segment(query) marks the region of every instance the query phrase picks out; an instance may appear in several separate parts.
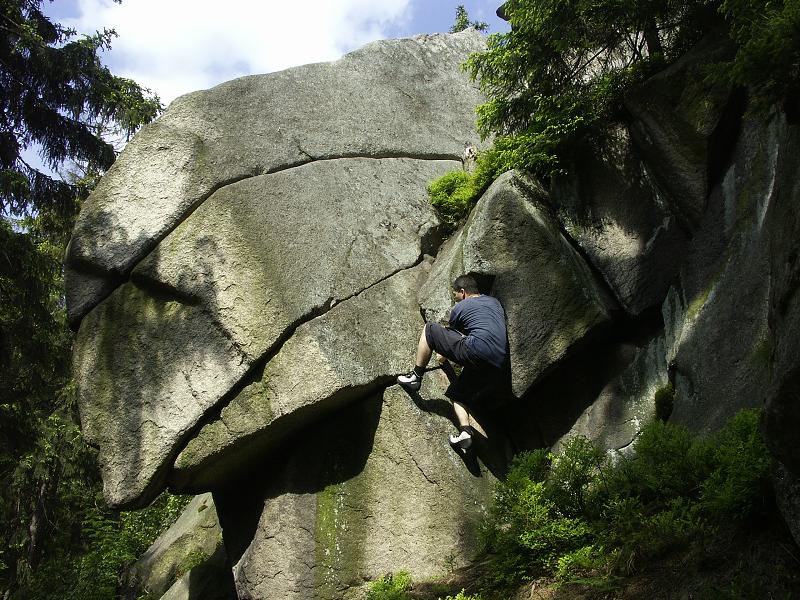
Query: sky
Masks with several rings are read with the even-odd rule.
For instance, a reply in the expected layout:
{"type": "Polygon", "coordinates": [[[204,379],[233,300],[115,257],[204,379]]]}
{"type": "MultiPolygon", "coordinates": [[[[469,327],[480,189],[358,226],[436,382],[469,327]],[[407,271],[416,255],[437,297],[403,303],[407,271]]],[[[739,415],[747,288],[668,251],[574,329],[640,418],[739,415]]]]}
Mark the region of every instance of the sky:
{"type": "Polygon", "coordinates": [[[53,19],[82,33],[89,33],[106,28],[114,29],[118,36],[112,43],[112,49],[103,54],[103,60],[115,75],[128,77],[158,94],[165,106],[177,96],[245,75],[271,72],[302,64],[333,60],[373,40],[447,31],[454,23],[456,6],[463,3],[472,20],[489,22],[489,33],[508,31],[508,24],[497,18],[495,12],[503,0],[292,0],[123,0],[121,5],[108,0],[56,0],[45,4],[45,10],[53,19]]]}

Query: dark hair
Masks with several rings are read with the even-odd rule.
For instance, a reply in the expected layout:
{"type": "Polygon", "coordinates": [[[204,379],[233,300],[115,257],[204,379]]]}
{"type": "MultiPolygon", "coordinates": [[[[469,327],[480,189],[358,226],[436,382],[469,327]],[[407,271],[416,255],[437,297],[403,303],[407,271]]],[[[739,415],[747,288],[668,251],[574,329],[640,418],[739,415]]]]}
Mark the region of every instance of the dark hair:
{"type": "Polygon", "coordinates": [[[457,277],[453,283],[453,289],[457,291],[462,289],[469,294],[478,294],[480,292],[476,279],[469,275],[462,275],[457,277]]]}

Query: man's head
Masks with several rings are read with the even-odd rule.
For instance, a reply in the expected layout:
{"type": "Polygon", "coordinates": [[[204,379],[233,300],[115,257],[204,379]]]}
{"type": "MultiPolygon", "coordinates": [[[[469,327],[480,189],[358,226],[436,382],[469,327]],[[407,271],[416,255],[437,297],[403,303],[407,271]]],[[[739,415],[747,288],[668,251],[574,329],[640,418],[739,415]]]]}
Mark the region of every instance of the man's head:
{"type": "Polygon", "coordinates": [[[462,275],[455,279],[452,286],[455,299],[458,302],[469,296],[479,295],[480,293],[476,280],[471,275],[462,275]]]}

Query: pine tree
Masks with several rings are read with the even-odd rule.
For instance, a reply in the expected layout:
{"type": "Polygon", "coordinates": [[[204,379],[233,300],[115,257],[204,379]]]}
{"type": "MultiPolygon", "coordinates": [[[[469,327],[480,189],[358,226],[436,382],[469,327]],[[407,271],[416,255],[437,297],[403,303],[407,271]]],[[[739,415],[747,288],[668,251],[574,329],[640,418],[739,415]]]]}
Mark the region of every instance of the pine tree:
{"type": "Polygon", "coordinates": [[[61,259],[82,199],[86,197],[101,173],[113,163],[117,151],[108,140],[111,133],[127,137],[161,111],[159,99],[130,80],[114,76],[100,61],[100,53],[108,48],[115,33],[109,30],[83,37],[53,21],[42,12],[42,0],[3,0],[0,6],[0,244],[0,534],[6,542],[0,553],[0,596],[5,597],[27,581],[46,553],[65,552],[80,531],[82,506],[92,505],[99,484],[93,452],[81,441],[70,380],[71,337],[66,324],[63,295],[61,259]],[[29,165],[22,152],[37,148],[45,166],[53,171],[81,172],[63,179],[29,165]]]}
{"type": "Polygon", "coordinates": [[[458,5],[456,8],[456,13],[455,22],[448,32],[453,33],[460,32],[472,27],[479,31],[484,32],[488,30],[488,25],[486,22],[470,21],[468,13],[464,5],[458,5]]]}

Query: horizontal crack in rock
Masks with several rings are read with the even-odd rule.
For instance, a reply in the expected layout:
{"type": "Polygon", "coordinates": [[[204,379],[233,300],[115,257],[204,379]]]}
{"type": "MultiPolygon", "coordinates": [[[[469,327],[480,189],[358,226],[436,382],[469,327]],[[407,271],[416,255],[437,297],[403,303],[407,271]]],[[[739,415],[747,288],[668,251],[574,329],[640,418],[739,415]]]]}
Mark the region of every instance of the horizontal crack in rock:
{"type": "MultiPolygon", "coordinates": [[[[227,179],[215,185],[188,208],[186,212],[170,227],[146,243],[141,257],[124,271],[108,270],[84,258],[70,259],[69,265],[74,272],[109,281],[113,285],[79,316],[69,324],[76,332],[83,318],[101,302],[111,295],[117,288],[131,279],[131,274],[142,261],[168,236],[187,219],[215,193],[227,187],[255,177],[274,174],[306,166],[313,163],[353,159],[382,160],[391,159],[400,159],[461,162],[461,157],[448,153],[437,154],[388,153],[369,155],[354,153],[347,153],[318,157],[313,157],[301,149],[299,150],[310,159],[299,161],[295,161],[266,170],[261,167],[257,167],[244,174],[227,179]]],[[[428,246],[432,246],[430,232],[423,240],[424,252],[429,252],[428,246]]]]}
{"type": "MultiPolygon", "coordinates": [[[[357,297],[398,274],[416,268],[425,260],[421,254],[412,265],[399,268],[350,295],[338,299],[330,298],[322,305],[314,308],[294,321],[260,357],[254,358],[249,368],[234,386],[212,407],[199,420],[189,433],[179,443],[180,449],[172,455],[175,459],[197,435],[204,426],[221,418],[222,412],[252,381],[254,375],[264,368],[281,350],[299,327],[324,316],[335,307],[347,301],[357,297]]],[[[333,404],[342,404],[359,399],[395,383],[394,375],[377,375],[373,381],[365,385],[352,387],[348,386],[337,391],[332,398],[346,397],[346,402],[333,402],[333,404]]],[[[243,446],[249,440],[260,435],[261,431],[258,431],[236,438],[235,447],[243,446]]],[[[274,422],[283,421],[303,412],[310,407],[303,407],[290,413],[278,416],[274,422]]],[[[211,457],[207,458],[212,464],[219,459],[211,457]]],[[[215,324],[221,327],[218,321],[211,315],[215,324]]],[[[230,431],[223,419],[226,430],[230,431]]]]}

